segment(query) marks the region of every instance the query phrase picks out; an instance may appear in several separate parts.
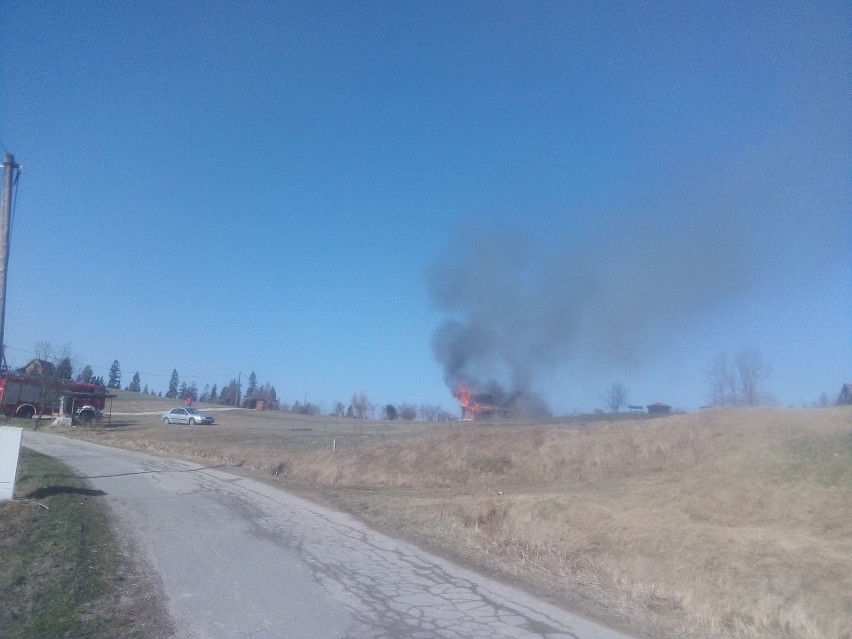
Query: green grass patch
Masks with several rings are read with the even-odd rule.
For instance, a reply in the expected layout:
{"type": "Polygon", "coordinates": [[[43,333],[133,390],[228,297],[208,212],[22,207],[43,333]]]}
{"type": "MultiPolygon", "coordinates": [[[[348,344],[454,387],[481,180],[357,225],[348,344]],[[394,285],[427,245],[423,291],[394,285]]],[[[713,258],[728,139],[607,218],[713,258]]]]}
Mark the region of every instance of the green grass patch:
{"type": "Polygon", "coordinates": [[[789,481],[800,481],[809,478],[824,486],[846,489],[852,488],[852,430],[824,435],[804,435],[787,442],[784,450],[785,456],[782,470],[784,478],[789,481]]]}
{"type": "Polygon", "coordinates": [[[103,493],[93,489],[63,464],[22,447],[14,500],[0,503],[0,599],[0,637],[73,637],[78,639],[121,636],[126,635],[127,610],[120,604],[122,560],[110,528],[107,506],[101,501],[103,493]]]}

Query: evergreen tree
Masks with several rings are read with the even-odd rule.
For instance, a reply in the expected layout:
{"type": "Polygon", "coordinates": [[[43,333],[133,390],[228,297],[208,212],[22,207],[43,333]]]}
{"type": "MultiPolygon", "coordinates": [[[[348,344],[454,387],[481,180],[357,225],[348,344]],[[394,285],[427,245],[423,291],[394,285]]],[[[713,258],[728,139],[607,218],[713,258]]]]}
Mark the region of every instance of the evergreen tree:
{"type": "Polygon", "coordinates": [[[186,399],[189,395],[189,387],[185,381],[181,383],[178,395],[178,399],[186,399]]]}
{"type": "Polygon", "coordinates": [[[178,395],[178,391],[179,379],[177,370],[173,369],[169,386],[168,392],[166,393],[166,397],[172,399],[177,399],[178,395]]]}
{"type": "Polygon", "coordinates": [[[245,396],[247,397],[253,397],[257,389],[257,375],[253,371],[248,378],[248,384],[245,396]]]}
{"type": "Polygon", "coordinates": [[[73,367],[70,358],[66,356],[60,360],[56,368],[56,378],[60,380],[71,380],[73,377],[73,367]]]}
{"type": "Polygon", "coordinates": [[[136,372],[133,377],[131,382],[127,389],[130,391],[139,393],[141,389],[141,383],[140,376],[138,372],[136,372]]]}
{"type": "Polygon", "coordinates": [[[229,406],[238,406],[240,397],[239,389],[239,385],[237,381],[232,379],[230,383],[221,390],[220,397],[220,403],[229,406]]]}
{"type": "Polygon", "coordinates": [[[218,399],[217,392],[217,384],[214,383],[214,384],[210,392],[209,399],[210,403],[216,403],[218,399]]]}
{"type": "Polygon", "coordinates": [[[77,382],[91,383],[94,377],[93,369],[90,365],[86,365],[80,372],[77,377],[77,382]]]}
{"type": "Polygon", "coordinates": [[[121,389],[121,371],[119,362],[116,358],[112,364],[109,371],[109,381],[106,388],[117,389],[121,389]]]}
{"type": "Polygon", "coordinates": [[[206,384],[201,394],[198,398],[200,402],[210,402],[210,385],[206,384]]]}
{"type": "Polygon", "coordinates": [[[146,384],[142,392],[143,394],[148,395],[149,393],[149,389],[147,384],[146,384]]]}
{"type": "Polygon", "coordinates": [[[193,402],[198,400],[198,390],[196,382],[193,380],[189,386],[187,396],[192,398],[193,402]]]}

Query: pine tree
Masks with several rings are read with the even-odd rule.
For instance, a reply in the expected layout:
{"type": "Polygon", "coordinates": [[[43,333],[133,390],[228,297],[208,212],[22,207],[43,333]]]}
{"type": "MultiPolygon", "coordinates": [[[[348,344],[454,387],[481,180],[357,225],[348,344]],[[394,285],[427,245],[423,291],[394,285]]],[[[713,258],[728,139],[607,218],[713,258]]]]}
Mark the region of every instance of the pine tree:
{"type": "Polygon", "coordinates": [[[210,392],[209,399],[210,403],[216,403],[218,399],[217,392],[217,384],[214,383],[214,384],[210,392]]]}
{"type": "Polygon", "coordinates": [[[245,396],[248,398],[253,397],[257,389],[257,375],[253,371],[248,378],[248,384],[245,396]]]}
{"type": "Polygon", "coordinates": [[[166,394],[166,397],[172,399],[177,399],[178,395],[178,389],[179,379],[177,370],[173,368],[173,373],[172,373],[168,391],[166,394]]]}
{"type": "Polygon", "coordinates": [[[230,383],[221,390],[220,397],[220,403],[229,406],[239,406],[240,395],[239,390],[239,385],[237,380],[232,379],[230,383]]]}
{"type": "Polygon", "coordinates": [[[109,381],[106,388],[117,389],[121,389],[121,371],[119,362],[116,358],[112,364],[109,371],[109,381]]]}
{"type": "Polygon", "coordinates": [[[60,360],[56,368],[56,378],[62,380],[71,380],[73,376],[73,367],[70,358],[66,356],[60,360]]]}
{"type": "Polygon", "coordinates": [[[147,384],[146,384],[142,392],[143,394],[148,395],[149,393],[149,389],[147,384]]]}
{"type": "Polygon", "coordinates": [[[181,383],[178,395],[178,399],[186,399],[189,395],[189,387],[185,381],[181,383]]]}
{"type": "Polygon", "coordinates": [[[90,365],[86,365],[80,372],[77,377],[77,381],[80,382],[88,383],[92,382],[94,375],[92,367],[90,365]]]}
{"type": "Polygon", "coordinates": [[[133,377],[128,389],[130,391],[139,393],[141,389],[141,383],[140,376],[138,372],[136,372],[133,377]]]}

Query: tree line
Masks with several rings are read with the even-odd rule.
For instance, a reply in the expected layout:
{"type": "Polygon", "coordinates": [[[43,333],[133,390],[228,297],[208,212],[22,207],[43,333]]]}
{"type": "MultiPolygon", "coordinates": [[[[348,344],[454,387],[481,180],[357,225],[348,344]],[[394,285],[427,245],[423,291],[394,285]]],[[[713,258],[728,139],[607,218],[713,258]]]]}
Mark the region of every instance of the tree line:
{"type": "MultiPolygon", "coordinates": [[[[322,407],[307,401],[281,402],[274,386],[268,382],[259,385],[255,371],[249,375],[244,393],[240,378],[234,378],[220,388],[217,384],[207,384],[200,391],[195,380],[181,381],[177,369],[173,369],[167,392],[156,391],[141,383],[140,372],[135,372],[124,390],[178,400],[188,400],[230,406],[254,407],[262,401],[266,409],[285,411],[303,415],[323,415],[322,407]]],[[[705,371],[710,389],[709,403],[716,406],[754,406],[775,401],[765,387],[772,368],[760,351],[752,348],[743,348],[732,356],[724,352],[715,356],[705,371]]],[[[364,419],[447,421],[454,416],[439,405],[403,403],[378,406],[371,401],[363,390],[353,393],[348,403],[337,401],[327,414],[331,416],[364,419]]],[[[122,389],[122,372],[120,362],[116,358],[109,369],[107,379],[96,375],[91,365],[82,366],[75,378],[73,360],[67,347],[58,352],[47,342],[36,344],[36,356],[55,365],[55,379],[102,384],[110,389],[122,389]]],[[[614,382],[599,395],[607,409],[617,413],[628,404],[629,390],[622,382],[614,382]]],[[[829,404],[828,397],[824,392],[816,406],[829,404]]]]}
{"type": "MultiPolygon", "coordinates": [[[[706,374],[710,390],[708,399],[711,406],[755,406],[774,403],[774,399],[765,386],[771,372],[771,365],[759,350],[752,348],[743,348],[732,356],[725,352],[721,352],[714,357],[706,370],[706,374]]],[[[616,381],[611,384],[600,394],[600,398],[611,412],[616,413],[628,403],[629,390],[623,383],[616,381]]],[[[827,396],[824,392],[820,399],[820,405],[828,405],[827,396]]]]}

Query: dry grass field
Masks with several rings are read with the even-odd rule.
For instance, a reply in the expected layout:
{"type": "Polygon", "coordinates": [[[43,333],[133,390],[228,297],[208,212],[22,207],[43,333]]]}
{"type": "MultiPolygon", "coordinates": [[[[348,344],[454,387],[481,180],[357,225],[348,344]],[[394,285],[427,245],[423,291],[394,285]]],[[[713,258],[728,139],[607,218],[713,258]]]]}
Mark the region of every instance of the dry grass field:
{"type": "MultiPolygon", "coordinates": [[[[205,427],[163,427],[157,415],[114,415],[110,427],[62,431],[90,440],[213,464],[242,464],[241,472],[250,472],[342,507],[382,528],[523,585],[571,609],[649,637],[852,638],[852,408],[815,409],[720,409],[654,419],[552,423],[434,424],[298,417],[275,412],[217,411],[217,425],[205,427]]],[[[164,401],[120,393],[114,412],[166,409],[164,401]]]]}

